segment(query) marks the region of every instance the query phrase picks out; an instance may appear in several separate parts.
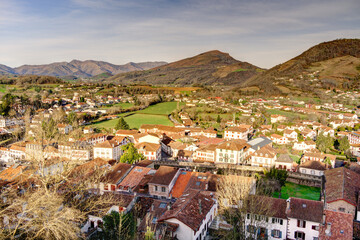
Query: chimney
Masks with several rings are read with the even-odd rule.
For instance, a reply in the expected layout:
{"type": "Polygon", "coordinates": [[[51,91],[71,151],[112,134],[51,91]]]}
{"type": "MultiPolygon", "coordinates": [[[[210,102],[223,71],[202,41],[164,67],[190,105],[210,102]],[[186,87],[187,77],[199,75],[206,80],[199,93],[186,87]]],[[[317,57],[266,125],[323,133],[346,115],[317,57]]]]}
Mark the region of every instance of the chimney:
{"type": "Polygon", "coordinates": [[[199,199],[199,214],[202,214],[202,208],[201,203],[201,199],[199,199]]]}
{"type": "Polygon", "coordinates": [[[287,201],[286,213],[287,215],[290,211],[290,207],[291,199],[289,199],[291,198],[287,199],[286,203],[287,201]]]}
{"type": "Polygon", "coordinates": [[[331,223],[327,223],[327,227],[326,228],[325,233],[327,236],[331,236],[331,223]]]}

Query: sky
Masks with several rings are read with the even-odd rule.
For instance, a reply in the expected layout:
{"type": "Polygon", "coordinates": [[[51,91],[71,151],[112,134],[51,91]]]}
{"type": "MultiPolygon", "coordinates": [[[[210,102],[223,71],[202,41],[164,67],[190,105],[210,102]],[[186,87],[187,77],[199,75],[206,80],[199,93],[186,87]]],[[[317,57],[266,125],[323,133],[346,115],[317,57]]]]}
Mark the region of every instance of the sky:
{"type": "Polygon", "coordinates": [[[171,62],[216,49],[228,53],[237,60],[245,61],[264,68],[269,68],[286,61],[319,43],[341,38],[360,38],[360,0],[188,0],[36,0],[0,0],[0,63],[12,67],[17,67],[24,64],[45,64],[53,62],[70,61],[74,59],[83,60],[100,60],[122,65],[128,62],[159,61],[171,62]]]}

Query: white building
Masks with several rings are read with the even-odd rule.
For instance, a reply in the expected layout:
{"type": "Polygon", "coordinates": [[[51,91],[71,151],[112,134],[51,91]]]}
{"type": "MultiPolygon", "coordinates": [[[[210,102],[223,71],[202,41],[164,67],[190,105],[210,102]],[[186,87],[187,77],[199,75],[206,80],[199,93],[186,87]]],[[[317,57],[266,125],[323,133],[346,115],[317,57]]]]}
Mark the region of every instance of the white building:
{"type": "Polygon", "coordinates": [[[119,160],[121,155],[122,155],[122,150],[121,152],[120,146],[116,141],[112,140],[111,140],[104,141],[106,142],[96,144],[93,149],[94,149],[94,159],[99,158],[111,160],[119,160]]]}
{"type": "Polygon", "coordinates": [[[170,210],[166,211],[157,222],[166,222],[175,224],[179,225],[174,233],[174,237],[180,240],[203,240],[207,234],[208,228],[211,223],[216,216],[217,208],[217,202],[212,196],[197,190],[193,190],[188,193],[178,198],[170,210]]]}
{"type": "Polygon", "coordinates": [[[243,164],[245,161],[250,152],[249,150],[251,146],[248,144],[243,140],[231,140],[218,144],[215,151],[216,153],[216,157],[215,162],[218,163],[243,164]]]}

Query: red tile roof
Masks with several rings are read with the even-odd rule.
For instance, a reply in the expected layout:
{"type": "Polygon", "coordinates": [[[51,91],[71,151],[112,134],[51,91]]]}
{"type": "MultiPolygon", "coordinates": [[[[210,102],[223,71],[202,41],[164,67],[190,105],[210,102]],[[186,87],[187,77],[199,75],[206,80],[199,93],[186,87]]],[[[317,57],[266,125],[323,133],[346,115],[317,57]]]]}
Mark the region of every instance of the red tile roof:
{"type": "Polygon", "coordinates": [[[174,178],[176,175],[178,171],[178,168],[166,166],[160,166],[158,170],[156,172],[153,177],[149,182],[149,184],[166,185],[168,186],[174,178]]]}
{"type": "Polygon", "coordinates": [[[159,221],[165,221],[168,219],[175,218],[189,227],[194,231],[197,232],[210,210],[214,206],[215,202],[211,197],[204,194],[200,191],[192,190],[185,194],[179,198],[177,200],[174,204],[171,209],[166,211],[160,218],[159,221]]]}
{"type": "Polygon", "coordinates": [[[315,222],[320,223],[322,222],[323,212],[324,205],[322,201],[316,201],[304,199],[295,198],[291,197],[286,201],[290,201],[290,209],[287,209],[287,215],[289,218],[293,218],[302,220],[315,222]]]}
{"type": "Polygon", "coordinates": [[[324,225],[320,224],[319,235],[319,239],[326,240],[352,240],[353,238],[353,215],[351,214],[326,210],[324,211],[325,217],[325,223],[324,225]]]}
{"type": "Polygon", "coordinates": [[[141,181],[144,177],[144,176],[148,174],[151,169],[152,168],[148,168],[136,166],[136,167],[133,168],[129,173],[123,180],[119,185],[121,187],[126,189],[129,188],[134,189],[141,181]]]}
{"type": "Polygon", "coordinates": [[[180,174],[177,179],[172,189],[171,193],[172,197],[177,198],[179,198],[183,193],[191,177],[192,173],[193,172],[185,171],[181,171],[180,174]]]}
{"type": "Polygon", "coordinates": [[[325,171],[325,180],[326,180],[325,184],[326,202],[328,203],[339,200],[343,200],[357,207],[357,196],[360,189],[360,175],[346,168],[342,167],[341,168],[337,168],[325,171]]]}

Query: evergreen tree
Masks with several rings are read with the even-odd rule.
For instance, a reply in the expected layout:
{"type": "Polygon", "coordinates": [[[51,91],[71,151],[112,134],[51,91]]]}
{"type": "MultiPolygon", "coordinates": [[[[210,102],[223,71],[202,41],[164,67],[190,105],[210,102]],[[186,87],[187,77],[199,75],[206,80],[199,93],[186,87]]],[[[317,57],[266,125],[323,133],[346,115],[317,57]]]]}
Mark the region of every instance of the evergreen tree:
{"type": "Polygon", "coordinates": [[[118,121],[115,127],[116,130],[123,129],[129,129],[129,125],[128,124],[124,119],[122,116],[118,121]]]}
{"type": "Polygon", "coordinates": [[[219,114],[217,117],[217,118],[216,122],[219,123],[221,123],[221,118],[219,114]]]}

